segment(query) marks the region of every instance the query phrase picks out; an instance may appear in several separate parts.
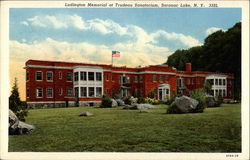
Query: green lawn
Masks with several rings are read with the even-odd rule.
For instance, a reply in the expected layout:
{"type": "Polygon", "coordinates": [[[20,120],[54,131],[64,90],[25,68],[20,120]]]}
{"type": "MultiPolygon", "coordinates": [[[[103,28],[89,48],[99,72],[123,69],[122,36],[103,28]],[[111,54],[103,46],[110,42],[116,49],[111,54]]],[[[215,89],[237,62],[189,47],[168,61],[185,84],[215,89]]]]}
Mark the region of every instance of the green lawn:
{"type": "Polygon", "coordinates": [[[9,136],[9,151],[64,151],[106,151],[129,152],[241,152],[241,117],[240,113],[241,109],[240,104],[224,104],[218,108],[207,108],[204,113],[186,114],[165,114],[167,105],[158,105],[148,113],[141,113],[137,110],[124,110],[120,107],[114,108],[76,107],[72,108],[40,109],[30,110],[26,122],[36,126],[36,130],[32,133],[28,135],[21,135],[9,136]],[[88,111],[93,112],[94,116],[84,117],[77,116],[84,111],[88,111]]]}

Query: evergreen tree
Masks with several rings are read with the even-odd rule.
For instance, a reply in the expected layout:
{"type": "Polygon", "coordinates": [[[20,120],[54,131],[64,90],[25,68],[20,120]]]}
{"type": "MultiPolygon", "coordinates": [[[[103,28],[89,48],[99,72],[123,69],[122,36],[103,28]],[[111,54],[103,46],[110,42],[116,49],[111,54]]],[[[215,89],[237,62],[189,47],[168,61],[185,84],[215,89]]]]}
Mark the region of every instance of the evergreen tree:
{"type": "Polygon", "coordinates": [[[25,115],[26,117],[28,112],[27,107],[27,103],[23,101],[21,101],[19,94],[17,83],[17,79],[16,77],[12,88],[11,94],[9,98],[9,109],[11,109],[21,121],[25,121],[25,115]]]}
{"type": "Polygon", "coordinates": [[[209,71],[214,72],[233,73],[235,78],[234,81],[234,93],[235,99],[241,99],[241,23],[239,22],[225,32],[221,30],[213,33],[206,38],[204,43],[202,46],[194,47],[184,50],[176,50],[172,55],[168,57],[166,64],[170,66],[173,66],[179,70],[185,70],[185,63],[192,63],[192,70],[197,71],[209,71]]]}

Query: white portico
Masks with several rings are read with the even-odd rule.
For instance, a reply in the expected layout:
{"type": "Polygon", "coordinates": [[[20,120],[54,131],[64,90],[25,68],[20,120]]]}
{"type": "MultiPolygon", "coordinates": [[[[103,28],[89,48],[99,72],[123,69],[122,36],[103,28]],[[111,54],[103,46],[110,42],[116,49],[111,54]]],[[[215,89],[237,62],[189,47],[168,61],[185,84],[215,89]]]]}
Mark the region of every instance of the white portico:
{"type": "Polygon", "coordinates": [[[211,89],[211,93],[210,94],[214,95],[212,96],[217,96],[219,95],[224,97],[227,96],[227,77],[224,75],[210,75],[206,77],[206,81],[210,81],[208,82],[212,85],[211,89]]]}
{"type": "Polygon", "coordinates": [[[73,82],[74,89],[74,93],[75,97],[80,97],[78,98],[85,97],[83,98],[90,97],[101,97],[103,94],[103,70],[101,67],[95,66],[77,66],[73,68],[74,76],[74,84],[73,82]]]}

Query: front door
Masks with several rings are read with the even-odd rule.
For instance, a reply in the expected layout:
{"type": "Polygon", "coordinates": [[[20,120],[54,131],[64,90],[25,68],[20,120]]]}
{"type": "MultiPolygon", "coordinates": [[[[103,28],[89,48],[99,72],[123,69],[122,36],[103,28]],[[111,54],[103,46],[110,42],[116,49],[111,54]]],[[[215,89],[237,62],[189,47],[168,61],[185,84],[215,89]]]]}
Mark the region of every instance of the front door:
{"type": "Polygon", "coordinates": [[[160,100],[164,100],[170,98],[170,88],[168,84],[162,84],[164,85],[160,85],[158,88],[158,99],[160,100]]]}

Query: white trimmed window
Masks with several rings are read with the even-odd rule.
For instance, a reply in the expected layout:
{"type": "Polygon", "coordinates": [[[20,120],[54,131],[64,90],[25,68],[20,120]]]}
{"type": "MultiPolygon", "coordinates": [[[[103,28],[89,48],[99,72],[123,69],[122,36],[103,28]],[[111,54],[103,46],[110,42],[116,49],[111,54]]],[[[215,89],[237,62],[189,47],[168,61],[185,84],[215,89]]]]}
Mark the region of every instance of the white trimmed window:
{"type": "Polygon", "coordinates": [[[59,72],[59,79],[62,79],[62,72],[59,72]]]}
{"type": "Polygon", "coordinates": [[[43,96],[43,92],[42,88],[37,88],[36,91],[36,97],[38,98],[42,98],[43,96]]]}
{"type": "Polygon", "coordinates": [[[143,78],[141,74],[139,77],[139,81],[142,82],[143,78]]]}
{"type": "Polygon", "coordinates": [[[81,97],[87,97],[87,87],[80,87],[80,91],[81,97]]]}
{"type": "Polygon", "coordinates": [[[78,73],[79,72],[74,72],[74,81],[78,81],[79,80],[78,73]]]}
{"type": "Polygon", "coordinates": [[[160,80],[161,83],[163,80],[163,76],[161,74],[159,78],[160,80]]]}
{"type": "Polygon", "coordinates": [[[96,81],[102,81],[102,73],[100,72],[96,72],[96,81]]]}
{"type": "Polygon", "coordinates": [[[88,94],[89,97],[94,97],[94,91],[95,93],[94,87],[88,87],[88,92],[89,96],[88,94]]]}
{"type": "Polygon", "coordinates": [[[167,74],[165,77],[165,81],[168,82],[169,80],[169,76],[167,74]]]}
{"type": "Polygon", "coordinates": [[[102,95],[102,87],[96,87],[96,97],[101,97],[102,95]]]}
{"type": "Polygon", "coordinates": [[[46,94],[47,98],[53,98],[53,88],[47,88],[46,90],[46,94]]]}
{"type": "Polygon", "coordinates": [[[67,97],[72,97],[73,95],[73,89],[71,88],[67,88],[67,97]]]}
{"type": "Polygon", "coordinates": [[[72,81],[72,72],[67,72],[66,79],[68,81],[72,81]]]}
{"type": "Polygon", "coordinates": [[[157,76],[155,75],[153,75],[153,82],[156,82],[157,80],[157,76]]]}
{"type": "Polygon", "coordinates": [[[138,83],[138,76],[134,76],[134,82],[137,83],[138,83]]]}
{"type": "Polygon", "coordinates": [[[85,72],[81,71],[80,74],[80,80],[86,81],[87,79],[87,72],[85,72]]]}
{"type": "Polygon", "coordinates": [[[59,88],[59,92],[58,92],[61,97],[63,93],[63,88],[59,88]]]}
{"type": "Polygon", "coordinates": [[[49,72],[46,72],[47,81],[53,81],[53,72],[51,71],[47,71],[49,72]]]}
{"type": "Polygon", "coordinates": [[[94,81],[94,72],[88,72],[88,80],[90,81],[94,81]]]}
{"type": "Polygon", "coordinates": [[[37,71],[36,74],[36,80],[38,81],[42,81],[42,71],[37,71]]]}

